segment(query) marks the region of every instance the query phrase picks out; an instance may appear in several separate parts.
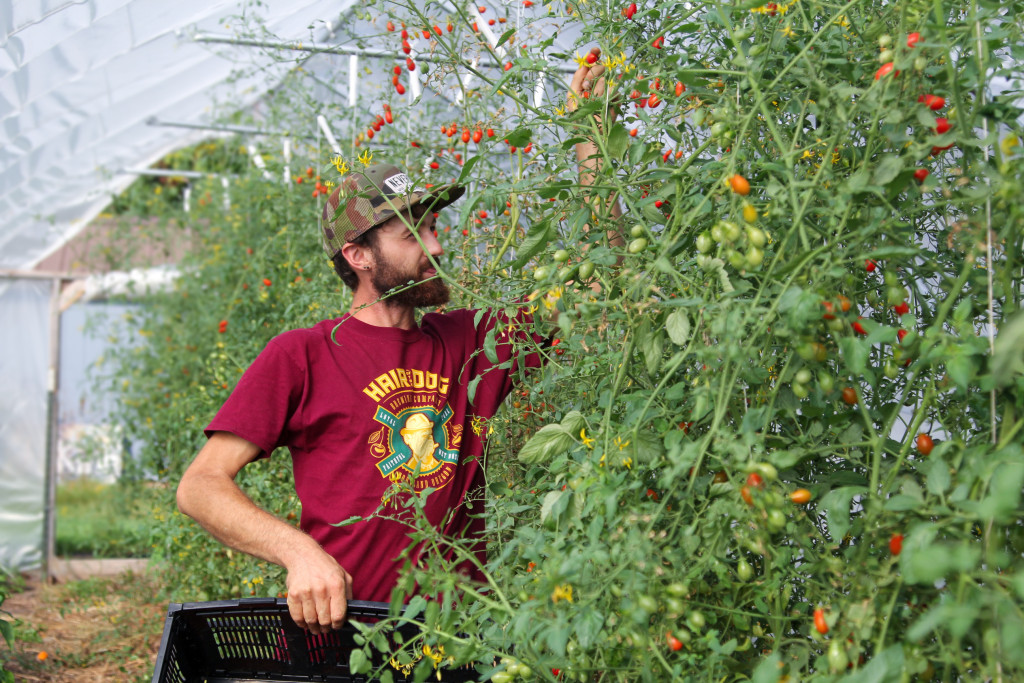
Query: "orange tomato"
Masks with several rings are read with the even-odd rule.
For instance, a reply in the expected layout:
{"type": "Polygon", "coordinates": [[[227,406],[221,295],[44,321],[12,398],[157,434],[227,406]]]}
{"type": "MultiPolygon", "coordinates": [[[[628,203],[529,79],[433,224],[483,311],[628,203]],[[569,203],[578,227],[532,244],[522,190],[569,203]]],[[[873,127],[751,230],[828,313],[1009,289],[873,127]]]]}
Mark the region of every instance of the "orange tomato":
{"type": "Polygon", "coordinates": [[[800,504],[805,504],[811,500],[812,496],[811,492],[809,490],[802,488],[798,488],[790,493],[790,498],[793,503],[800,504]]]}
{"type": "Polygon", "coordinates": [[[750,185],[748,180],[741,175],[735,173],[729,180],[732,191],[740,195],[748,195],[750,191],[750,185]]]}

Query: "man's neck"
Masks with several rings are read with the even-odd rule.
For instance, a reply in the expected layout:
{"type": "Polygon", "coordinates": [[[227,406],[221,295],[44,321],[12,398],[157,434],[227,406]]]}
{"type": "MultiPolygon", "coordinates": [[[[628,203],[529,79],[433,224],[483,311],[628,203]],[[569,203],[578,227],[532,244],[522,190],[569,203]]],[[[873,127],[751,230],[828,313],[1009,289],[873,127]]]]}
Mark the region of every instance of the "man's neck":
{"type": "Polygon", "coordinates": [[[415,308],[408,306],[401,306],[391,305],[381,299],[374,293],[372,297],[368,291],[363,297],[357,291],[349,312],[352,316],[367,324],[379,327],[390,327],[404,329],[416,329],[415,308]]]}

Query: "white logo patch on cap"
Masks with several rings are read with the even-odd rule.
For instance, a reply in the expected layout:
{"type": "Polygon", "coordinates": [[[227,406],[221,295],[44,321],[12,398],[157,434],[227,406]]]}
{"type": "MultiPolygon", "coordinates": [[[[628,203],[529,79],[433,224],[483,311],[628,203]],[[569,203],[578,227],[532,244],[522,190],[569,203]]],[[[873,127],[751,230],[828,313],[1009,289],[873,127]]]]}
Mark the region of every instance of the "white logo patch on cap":
{"type": "Polygon", "coordinates": [[[383,183],[395,194],[404,194],[414,188],[411,179],[404,173],[399,173],[383,179],[383,183]]]}

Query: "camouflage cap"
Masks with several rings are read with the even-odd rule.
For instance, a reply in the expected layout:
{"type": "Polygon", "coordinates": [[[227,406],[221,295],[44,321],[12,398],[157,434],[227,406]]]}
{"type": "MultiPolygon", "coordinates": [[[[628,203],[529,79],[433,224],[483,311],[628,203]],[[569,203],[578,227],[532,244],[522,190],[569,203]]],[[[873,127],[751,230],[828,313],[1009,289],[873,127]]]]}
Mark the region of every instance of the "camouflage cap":
{"type": "Polygon", "coordinates": [[[331,259],[340,251],[345,243],[353,241],[369,230],[382,224],[404,209],[419,204],[425,205],[429,210],[436,211],[456,201],[465,191],[464,187],[451,184],[426,190],[417,190],[407,175],[394,166],[385,164],[368,166],[365,170],[349,173],[330,194],[323,209],[324,248],[331,259]]]}

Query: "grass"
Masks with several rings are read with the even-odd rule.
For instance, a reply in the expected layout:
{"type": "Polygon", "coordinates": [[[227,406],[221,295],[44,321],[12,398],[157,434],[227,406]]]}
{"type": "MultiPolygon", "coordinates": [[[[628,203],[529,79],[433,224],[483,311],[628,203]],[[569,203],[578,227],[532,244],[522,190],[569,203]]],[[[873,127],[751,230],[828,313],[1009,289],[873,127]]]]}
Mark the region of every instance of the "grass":
{"type": "Polygon", "coordinates": [[[154,524],[153,509],[156,491],[142,484],[134,483],[103,484],[89,479],[77,479],[58,486],[57,498],[56,551],[59,556],[124,557],[148,557],[150,553],[150,533],[154,524]]]}

